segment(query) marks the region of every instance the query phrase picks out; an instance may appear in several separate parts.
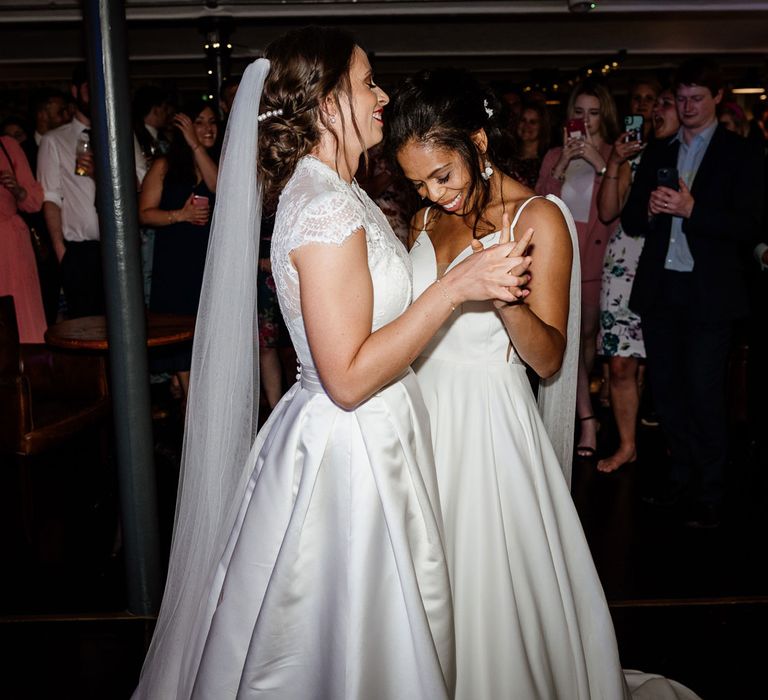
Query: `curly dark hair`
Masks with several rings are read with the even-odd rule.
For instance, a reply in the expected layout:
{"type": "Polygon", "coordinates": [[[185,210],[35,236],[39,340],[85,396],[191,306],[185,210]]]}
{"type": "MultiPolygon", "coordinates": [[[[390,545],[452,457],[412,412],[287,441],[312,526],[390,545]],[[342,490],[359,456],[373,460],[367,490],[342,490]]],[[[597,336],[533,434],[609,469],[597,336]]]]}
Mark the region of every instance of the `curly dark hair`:
{"type": "MultiPolygon", "coordinates": [[[[327,116],[320,106],[329,95],[339,107],[339,96],[344,94],[351,104],[350,65],[357,45],[352,35],[338,28],[310,26],[288,32],[270,44],[265,51],[265,56],[270,62],[270,70],[265,82],[259,108],[260,112],[283,110],[281,115],[272,116],[260,124],[258,142],[259,155],[258,172],[264,186],[265,201],[272,204],[293,173],[300,158],[310,153],[320,140],[322,126],[328,128],[327,116]]],[[[353,115],[352,126],[360,144],[363,140],[353,115]]],[[[342,133],[346,126],[343,113],[339,108],[342,133]]]]}
{"type": "Polygon", "coordinates": [[[511,176],[510,164],[512,153],[510,137],[501,128],[501,107],[493,92],[481,85],[477,80],[464,70],[448,68],[431,71],[423,71],[408,79],[395,91],[385,123],[385,141],[388,156],[402,174],[396,155],[409,143],[429,144],[458,153],[471,177],[466,201],[470,203],[470,210],[463,215],[472,222],[473,234],[477,235],[478,225],[484,221],[482,216],[491,199],[490,183],[481,177],[481,157],[471,135],[483,129],[488,141],[485,156],[496,168],[511,176]]]}

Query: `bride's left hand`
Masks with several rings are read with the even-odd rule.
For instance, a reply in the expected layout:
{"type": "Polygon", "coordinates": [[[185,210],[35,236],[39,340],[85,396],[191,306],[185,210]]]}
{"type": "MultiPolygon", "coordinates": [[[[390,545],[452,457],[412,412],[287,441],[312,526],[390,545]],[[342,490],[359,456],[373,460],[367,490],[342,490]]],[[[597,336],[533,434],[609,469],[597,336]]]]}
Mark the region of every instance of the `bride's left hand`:
{"type": "MultiPolygon", "coordinates": [[[[525,257],[529,245],[534,233],[534,228],[528,228],[522,236],[515,241],[508,257],[525,257]]],[[[498,244],[504,244],[512,241],[511,226],[508,213],[504,212],[502,216],[502,227],[498,244]]],[[[518,277],[524,277],[526,284],[530,279],[530,272],[520,267],[511,269],[509,274],[518,277]]],[[[484,248],[480,240],[474,239],[471,243],[473,253],[482,251],[484,248]]],[[[510,303],[496,299],[493,303],[498,309],[506,306],[510,303]]],[[[526,289],[522,289],[522,295],[516,303],[522,302],[531,292],[526,289]]]]}

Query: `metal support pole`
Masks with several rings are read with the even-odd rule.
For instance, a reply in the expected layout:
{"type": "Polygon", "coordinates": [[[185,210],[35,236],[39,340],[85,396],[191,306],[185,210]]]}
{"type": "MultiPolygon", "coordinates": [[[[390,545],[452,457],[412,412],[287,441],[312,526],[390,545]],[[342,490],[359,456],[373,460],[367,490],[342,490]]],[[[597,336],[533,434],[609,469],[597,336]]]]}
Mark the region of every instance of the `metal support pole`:
{"type": "Polygon", "coordinates": [[[154,615],[159,608],[160,588],[157,505],[147,360],[145,315],[142,289],[135,174],[129,94],[124,0],[86,0],[83,4],[90,75],[89,85],[97,187],[97,205],[99,216],[106,301],[112,401],[113,407],[129,611],[139,615],[154,615]]]}

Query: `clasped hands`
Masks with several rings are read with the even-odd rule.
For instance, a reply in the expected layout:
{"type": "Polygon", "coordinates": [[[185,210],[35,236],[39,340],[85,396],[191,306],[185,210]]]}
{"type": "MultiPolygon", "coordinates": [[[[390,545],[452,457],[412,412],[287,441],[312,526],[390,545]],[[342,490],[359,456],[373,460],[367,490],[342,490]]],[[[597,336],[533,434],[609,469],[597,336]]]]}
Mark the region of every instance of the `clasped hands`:
{"type": "Polygon", "coordinates": [[[651,215],[666,214],[686,218],[690,218],[694,204],[694,199],[684,181],[680,178],[679,183],[680,191],[665,186],[661,186],[652,191],[650,196],[648,210],[651,215]]]}
{"type": "Polygon", "coordinates": [[[22,200],[26,197],[26,190],[20,186],[13,172],[9,170],[0,170],[0,185],[5,186],[18,202],[22,200]]]}

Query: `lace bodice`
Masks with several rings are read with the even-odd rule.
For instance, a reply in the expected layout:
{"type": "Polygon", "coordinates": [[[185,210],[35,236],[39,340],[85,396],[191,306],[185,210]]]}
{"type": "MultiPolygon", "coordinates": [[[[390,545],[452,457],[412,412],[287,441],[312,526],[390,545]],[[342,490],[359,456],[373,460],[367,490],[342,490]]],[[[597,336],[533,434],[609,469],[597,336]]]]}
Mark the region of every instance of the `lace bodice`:
{"type": "Polygon", "coordinates": [[[314,157],[306,156],[299,161],[296,170],[281,194],[276,216],[271,251],[271,262],[280,306],[300,363],[305,367],[313,366],[301,312],[299,277],[289,257],[290,252],[308,243],[340,245],[359,228],[365,229],[369,264],[374,293],[372,331],[395,319],[410,305],[412,293],[411,263],[403,244],[398,240],[382,212],[356,183],[347,183],[333,170],[314,157]]]}

